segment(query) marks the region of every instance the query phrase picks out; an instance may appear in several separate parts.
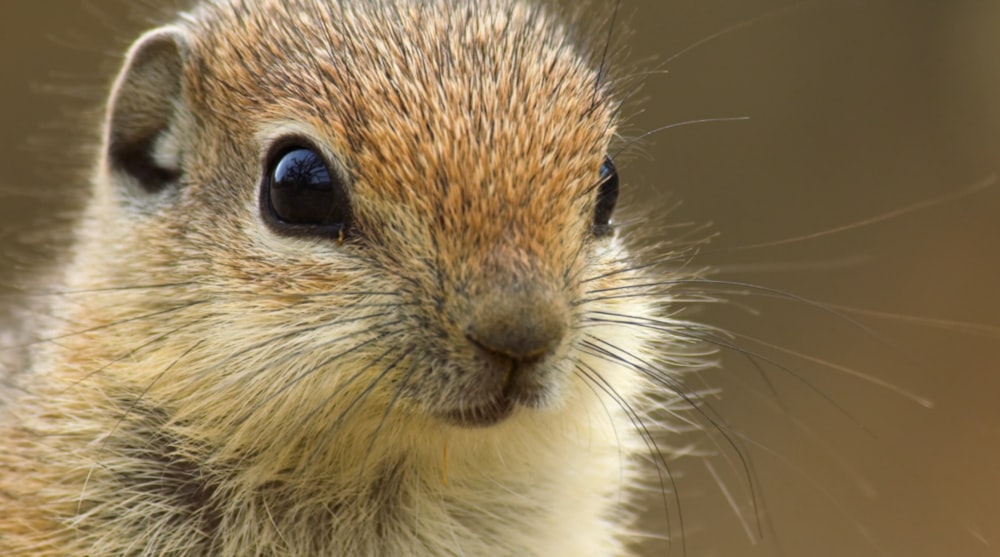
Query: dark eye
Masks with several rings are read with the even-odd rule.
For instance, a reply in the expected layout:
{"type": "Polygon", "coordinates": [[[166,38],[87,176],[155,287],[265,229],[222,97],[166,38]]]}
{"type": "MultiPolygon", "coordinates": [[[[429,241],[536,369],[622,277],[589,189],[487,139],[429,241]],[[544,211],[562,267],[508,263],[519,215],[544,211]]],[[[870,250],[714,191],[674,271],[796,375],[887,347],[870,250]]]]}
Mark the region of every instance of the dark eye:
{"type": "Polygon", "coordinates": [[[597,189],[597,198],[594,217],[594,231],[597,236],[603,236],[611,233],[611,218],[616,205],[619,193],[619,180],[617,170],[610,156],[606,156],[600,170],[600,182],[597,189]]]}
{"type": "Polygon", "coordinates": [[[296,146],[278,150],[268,161],[261,199],[265,214],[277,228],[292,232],[340,236],[349,224],[351,213],[345,186],[336,174],[332,172],[323,157],[312,148],[296,146]]]}

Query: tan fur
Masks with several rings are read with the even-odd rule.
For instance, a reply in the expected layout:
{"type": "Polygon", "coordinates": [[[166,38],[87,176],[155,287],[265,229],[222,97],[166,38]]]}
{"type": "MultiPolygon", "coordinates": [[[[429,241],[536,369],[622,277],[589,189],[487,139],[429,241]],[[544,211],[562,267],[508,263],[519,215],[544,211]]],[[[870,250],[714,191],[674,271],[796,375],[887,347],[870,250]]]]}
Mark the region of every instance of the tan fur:
{"type": "Polygon", "coordinates": [[[618,239],[590,235],[598,171],[616,133],[615,107],[592,56],[581,51],[549,12],[522,2],[347,2],[329,5],[310,0],[220,0],[204,3],[145,41],[157,41],[165,63],[119,79],[118,89],[140,95],[113,104],[107,144],[119,130],[136,136],[168,114],[170,126],[156,139],[157,162],[176,165],[180,182],[148,195],[104,158],[48,325],[19,387],[25,392],[4,410],[0,440],[0,555],[26,555],[623,555],[632,540],[629,496],[638,482],[631,455],[645,449],[625,404],[643,413],[652,386],[640,369],[659,368],[663,333],[650,328],[594,321],[614,313],[636,323],[662,318],[668,297],[634,286],[649,281],[618,239]],[[440,413],[463,406],[478,382],[460,323],[481,297],[512,281],[528,280],[567,311],[570,328],[539,370],[544,399],[489,428],[460,427],[441,419],[440,413]],[[307,137],[348,175],[357,229],[342,241],[278,236],[263,224],[257,203],[263,158],[272,142],[289,134],[307,137]],[[162,105],[156,84],[169,81],[175,47],[183,63],[178,102],[162,105]],[[625,360],[619,362],[585,348],[597,338],[625,360]],[[149,121],[127,115],[147,110],[149,121]]]}

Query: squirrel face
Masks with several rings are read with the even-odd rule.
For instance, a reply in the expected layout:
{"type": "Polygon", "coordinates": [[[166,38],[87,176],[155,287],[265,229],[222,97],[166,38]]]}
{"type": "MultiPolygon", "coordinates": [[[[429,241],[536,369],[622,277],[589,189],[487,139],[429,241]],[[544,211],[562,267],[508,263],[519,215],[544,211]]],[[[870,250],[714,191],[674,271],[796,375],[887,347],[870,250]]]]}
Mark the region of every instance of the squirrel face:
{"type": "Polygon", "coordinates": [[[11,435],[12,459],[0,463],[18,472],[0,476],[0,513],[19,518],[0,523],[0,554],[8,537],[21,548],[52,548],[49,554],[324,555],[622,555],[633,530],[623,493],[641,482],[629,456],[655,445],[644,423],[654,385],[672,387],[659,347],[677,322],[663,315],[669,281],[648,279],[611,223],[620,184],[611,156],[618,109],[602,64],[603,41],[589,51],[572,43],[572,30],[532,2],[256,0],[205,0],[175,23],[147,33],[132,47],[110,97],[99,169],[58,297],[52,299],[52,328],[32,365],[11,435]]]}
{"type": "MultiPolygon", "coordinates": [[[[552,411],[594,389],[619,389],[629,364],[606,365],[644,341],[633,331],[610,340],[598,334],[601,315],[642,313],[633,299],[593,294],[624,284],[632,273],[609,223],[618,193],[618,175],[608,154],[616,130],[615,109],[605,77],[544,10],[506,1],[486,6],[447,2],[324,4],[300,1],[255,3],[253,11],[231,2],[208,2],[180,24],[146,34],[132,50],[110,104],[103,178],[107,210],[119,212],[139,241],[163,256],[155,273],[160,281],[197,284],[199,311],[183,325],[188,344],[174,348],[169,380],[154,381],[147,396],[175,404],[179,419],[218,424],[219,431],[245,430],[250,444],[259,428],[286,418],[307,429],[367,417],[380,426],[391,413],[448,425],[485,427],[503,422],[517,410],[552,411]],[[198,373],[186,374],[184,360],[200,359],[198,373]]],[[[151,281],[150,268],[136,268],[119,252],[121,272],[151,281]]]]}

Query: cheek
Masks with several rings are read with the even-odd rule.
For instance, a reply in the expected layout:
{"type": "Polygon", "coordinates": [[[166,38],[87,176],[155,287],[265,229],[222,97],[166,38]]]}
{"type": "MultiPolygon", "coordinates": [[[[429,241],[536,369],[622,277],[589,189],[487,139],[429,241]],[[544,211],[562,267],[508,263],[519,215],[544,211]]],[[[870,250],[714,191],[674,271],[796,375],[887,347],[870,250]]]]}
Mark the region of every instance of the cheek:
{"type": "Polygon", "coordinates": [[[217,429],[243,435],[250,444],[254,440],[328,434],[349,415],[353,423],[371,418],[373,412],[379,416],[393,396],[405,353],[402,347],[405,333],[387,313],[382,296],[355,297],[353,301],[320,294],[279,299],[260,295],[250,305],[245,298],[237,303],[223,296],[212,304],[215,318],[198,323],[199,331],[190,331],[192,351],[179,358],[180,363],[197,362],[197,373],[180,375],[195,366],[175,366],[170,383],[163,383],[166,398],[183,399],[187,421],[224,420],[228,425],[217,429]]]}
{"type": "Polygon", "coordinates": [[[584,315],[576,347],[581,369],[587,373],[580,372],[581,379],[589,382],[600,392],[603,386],[612,390],[616,396],[628,401],[645,390],[652,377],[663,373],[664,365],[653,346],[654,340],[662,341],[663,333],[650,330],[647,323],[657,318],[653,305],[644,300],[611,301],[591,308],[584,315]]]}

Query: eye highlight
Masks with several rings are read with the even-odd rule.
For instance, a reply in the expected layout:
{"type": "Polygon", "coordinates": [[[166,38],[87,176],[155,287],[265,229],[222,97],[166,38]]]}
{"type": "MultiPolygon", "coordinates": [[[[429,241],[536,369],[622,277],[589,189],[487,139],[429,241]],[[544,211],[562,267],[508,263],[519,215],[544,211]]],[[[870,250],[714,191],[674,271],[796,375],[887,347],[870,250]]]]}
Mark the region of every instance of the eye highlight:
{"type": "Polygon", "coordinates": [[[606,156],[600,168],[600,182],[597,188],[597,197],[594,215],[594,234],[599,237],[609,235],[612,229],[611,220],[619,194],[619,179],[617,170],[610,156],[606,156]]]}
{"type": "Polygon", "coordinates": [[[313,235],[341,237],[349,225],[351,218],[351,208],[344,183],[316,149],[300,145],[291,145],[276,150],[268,157],[261,192],[261,206],[266,222],[280,232],[301,235],[313,235]]]}

